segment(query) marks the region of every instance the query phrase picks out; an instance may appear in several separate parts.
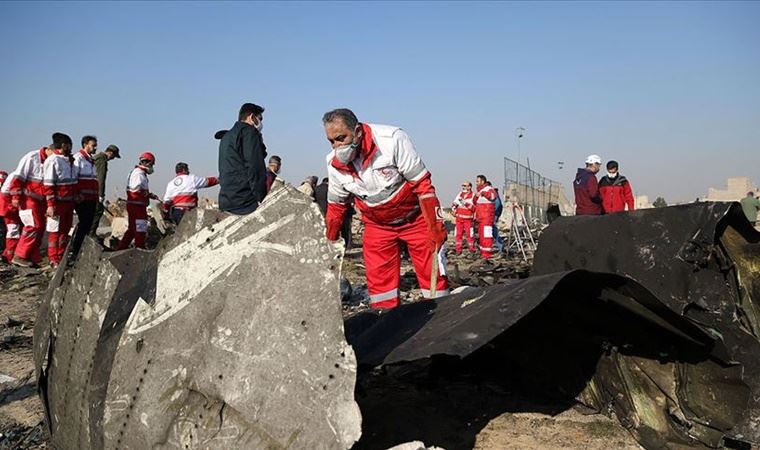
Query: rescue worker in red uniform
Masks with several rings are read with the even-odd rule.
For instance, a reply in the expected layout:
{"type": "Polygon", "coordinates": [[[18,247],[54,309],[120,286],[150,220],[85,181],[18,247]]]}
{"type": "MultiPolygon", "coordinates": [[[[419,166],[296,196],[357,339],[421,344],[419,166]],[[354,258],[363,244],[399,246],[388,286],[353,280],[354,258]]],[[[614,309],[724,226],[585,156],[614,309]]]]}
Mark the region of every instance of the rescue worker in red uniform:
{"type": "Polygon", "coordinates": [[[123,250],[129,247],[134,238],[136,248],[145,248],[145,242],[148,226],[147,208],[149,204],[149,199],[158,199],[158,196],[149,192],[148,174],[153,174],[155,162],[155,157],[152,153],[146,152],[140,155],[138,164],[131,172],[128,179],[127,188],[127,200],[128,228],[118,246],[118,250],[123,250]]]}
{"type": "Polygon", "coordinates": [[[473,222],[475,209],[474,196],[471,182],[467,181],[462,184],[462,189],[457,195],[452,204],[452,209],[455,215],[455,254],[461,254],[463,243],[463,237],[466,235],[470,252],[475,252],[473,222]]]}
{"type": "MultiPolygon", "coordinates": [[[[440,209],[440,204],[431,181],[431,175],[418,155],[408,135],[399,127],[360,123],[354,113],[346,108],[327,112],[322,118],[327,138],[334,150],[327,156],[328,178],[327,238],[332,241],[338,241],[351,196],[361,213],[364,224],[363,249],[371,308],[376,309],[389,309],[399,305],[400,259],[400,243],[405,242],[412,260],[422,293],[425,298],[431,298],[431,280],[434,260],[441,257],[443,244],[447,236],[440,209]]],[[[444,261],[439,261],[435,283],[435,298],[449,294],[444,261]]]]}
{"type": "Polygon", "coordinates": [[[479,239],[479,247],[482,258],[488,259],[492,258],[493,235],[494,220],[495,214],[495,205],[498,195],[494,188],[488,184],[486,177],[479,174],[476,178],[475,211],[475,216],[478,227],[479,239]]]}
{"type": "Polygon", "coordinates": [[[0,188],[0,213],[3,217],[6,228],[5,237],[5,247],[2,253],[2,259],[6,262],[12,262],[17,245],[20,239],[22,226],[19,216],[19,211],[18,207],[13,207],[11,199],[10,190],[15,173],[12,172],[0,188]]]}
{"type": "Polygon", "coordinates": [[[166,190],[162,206],[167,215],[174,223],[178,224],[186,212],[197,207],[198,203],[198,190],[204,188],[211,187],[217,185],[218,181],[216,177],[202,177],[189,173],[189,167],[185,162],[180,162],[175,167],[175,172],[177,176],[167,184],[166,190]]]}
{"type": "Polygon", "coordinates": [[[73,163],[78,176],[79,201],[75,207],[78,223],[69,251],[68,262],[72,263],[77,257],[86,235],[92,230],[95,214],[100,200],[99,196],[101,191],[99,183],[96,164],[93,158],[97,150],[97,140],[96,136],[86,135],[81,140],[82,148],[73,157],[73,163]]]}
{"type": "Polygon", "coordinates": [[[68,244],[69,235],[73,222],[74,207],[78,197],[78,174],[71,155],[71,143],[60,148],[56,148],[53,154],[47,157],[43,165],[43,182],[47,208],[46,212],[47,220],[48,244],[47,253],[51,267],[57,267],[62,260],[68,244]]]}
{"type": "Polygon", "coordinates": [[[624,211],[626,210],[631,211],[635,210],[635,201],[630,184],[626,177],[618,173],[619,167],[616,161],[612,160],[607,163],[607,174],[600,179],[598,186],[602,202],[602,207],[605,214],[624,211]]]}
{"type": "Polygon", "coordinates": [[[19,210],[19,218],[23,226],[20,238],[11,261],[15,265],[23,267],[35,267],[41,262],[40,247],[46,224],[46,202],[45,198],[43,165],[46,159],[56,150],[60,150],[65,146],[71,148],[72,144],[70,137],[62,133],[54,133],[52,137],[53,143],[49,146],[28,153],[21,159],[12,179],[9,192],[11,199],[11,206],[19,210]]]}
{"type": "Polygon", "coordinates": [[[9,175],[4,171],[0,171],[0,260],[6,262],[3,255],[5,251],[6,245],[6,236],[8,233],[8,227],[5,220],[5,202],[4,197],[2,194],[3,184],[4,186],[9,175]]]}

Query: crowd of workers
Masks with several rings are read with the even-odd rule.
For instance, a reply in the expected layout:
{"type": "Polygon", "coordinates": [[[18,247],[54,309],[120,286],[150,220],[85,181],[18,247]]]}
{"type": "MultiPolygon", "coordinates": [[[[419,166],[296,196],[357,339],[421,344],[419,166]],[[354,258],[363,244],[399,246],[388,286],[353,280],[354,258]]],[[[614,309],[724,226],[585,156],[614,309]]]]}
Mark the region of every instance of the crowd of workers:
{"type": "MultiPolygon", "coordinates": [[[[342,108],[327,112],[322,119],[327,140],[332,148],[326,158],[328,176],[319,185],[317,176],[309,176],[297,189],[315,200],[324,216],[327,240],[336,241],[342,238],[350,245],[351,217],[355,206],[361,214],[364,227],[362,245],[371,308],[379,309],[393,308],[400,304],[400,255],[403,242],[411,258],[423,297],[432,298],[448,295],[444,245],[447,236],[440,204],[429,172],[406,132],[398,127],[360,122],[351,110],[342,108]]],[[[97,153],[97,137],[84,136],[81,151],[72,155],[72,138],[62,133],[53,133],[52,144],[25,154],[12,174],[0,173],[0,225],[6,228],[3,259],[17,266],[34,267],[41,262],[40,247],[43,232],[48,231],[48,259],[52,267],[60,264],[68,247],[70,261],[75,261],[85,236],[94,235],[104,210],[106,175],[109,161],[120,156],[118,147],[111,145],[102,153],[97,153]],[[68,240],[75,212],[79,220],[70,246],[68,240]]],[[[270,190],[281,168],[282,159],[272,155],[266,165],[267,153],[262,134],[264,108],[247,102],[239,109],[238,118],[231,129],[218,131],[214,137],[220,140],[218,159],[219,177],[203,177],[191,174],[187,164],[181,162],[175,165],[176,177],[169,182],[161,205],[165,219],[179,223],[186,212],[198,206],[198,189],[219,185],[219,208],[231,214],[244,215],[254,212],[270,190]]],[[[455,217],[455,253],[462,253],[465,239],[470,252],[487,260],[505,247],[496,227],[504,205],[498,191],[483,175],[477,175],[474,192],[471,182],[465,181],[451,206],[455,217]],[[474,243],[476,228],[478,236],[477,250],[474,243]]],[[[598,182],[596,178],[602,163],[600,156],[589,155],[585,168],[579,169],[574,184],[577,214],[602,214],[635,209],[630,183],[618,171],[618,162],[607,162],[607,174],[598,182]]],[[[160,199],[150,191],[148,175],[152,174],[157,160],[151,152],[139,154],[138,163],[130,173],[126,190],[128,228],[117,249],[126,249],[134,239],[136,248],[144,248],[148,222],[147,210],[150,200],[160,199]]],[[[760,203],[749,204],[744,208],[760,209],[760,203]]]]}
{"type": "MultiPolygon", "coordinates": [[[[53,133],[51,144],[28,153],[22,157],[16,169],[10,173],[0,171],[0,241],[3,261],[22,267],[37,267],[42,259],[40,250],[43,236],[47,231],[47,255],[50,267],[54,268],[61,263],[68,248],[68,262],[74,262],[87,235],[95,236],[105,208],[106,180],[109,160],[120,158],[120,149],[115,145],[109,145],[102,153],[97,153],[98,142],[96,136],[84,136],[81,141],[82,147],[76,154],[72,154],[73,140],[65,133],[53,133]],[[69,239],[75,212],[78,223],[70,246],[69,239]]],[[[144,248],[148,224],[147,208],[151,199],[159,198],[149,190],[148,175],[152,173],[156,160],[151,152],[139,154],[138,163],[130,173],[126,190],[128,221],[128,227],[118,246],[120,250],[128,247],[134,239],[137,248],[144,248]]],[[[176,177],[168,183],[162,207],[168,219],[179,222],[184,212],[197,206],[199,189],[218,184],[215,177],[202,178],[189,173],[188,165],[180,162],[176,166],[176,177]]]]}
{"type": "Polygon", "coordinates": [[[498,222],[503,210],[503,204],[498,191],[484,175],[477,175],[476,180],[476,191],[473,192],[471,181],[466,181],[462,184],[461,189],[452,203],[452,211],[455,217],[455,254],[461,254],[463,249],[463,243],[466,238],[470,254],[479,254],[485,259],[491,259],[494,250],[500,253],[504,250],[504,244],[498,232],[498,222]],[[478,245],[476,250],[475,243],[475,229],[478,229],[478,245]]]}
{"type": "Polygon", "coordinates": [[[63,258],[67,248],[73,256],[77,254],[87,234],[95,235],[99,221],[104,211],[105,189],[108,161],[120,157],[119,148],[111,144],[103,153],[97,153],[97,138],[87,135],[81,139],[82,148],[77,154],[72,155],[73,142],[67,134],[53,133],[51,145],[29,152],[22,157],[16,169],[9,174],[2,172],[0,192],[0,221],[3,225],[5,239],[0,238],[3,247],[2,260],[24,267],[36,267],[41,261],[40,249],[44,232],[48,233],[47,254],[51,267],[57,266],[63,258]],[[70,247],[68,241],[75,211],[80,221],[70,247]]]}

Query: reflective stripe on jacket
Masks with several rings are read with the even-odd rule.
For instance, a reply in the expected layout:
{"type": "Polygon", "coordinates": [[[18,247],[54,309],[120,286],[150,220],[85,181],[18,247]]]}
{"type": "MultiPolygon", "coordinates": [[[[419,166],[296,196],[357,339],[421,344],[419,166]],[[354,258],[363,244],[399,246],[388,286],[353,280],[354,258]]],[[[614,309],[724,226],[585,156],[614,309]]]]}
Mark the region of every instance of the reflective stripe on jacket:
{"type": "Polygon", "coordinates": [[[147,206],[149,205],[149,186],[147,174],[145,170],[142,166],[136,166],[131,172],[128,179],[127,188],[127,204],[147,206]]]}
{"type": "Polygon", "coordinates": [[[11,182],[10,186],[9,193],[13,198],[28,197],[40,201],[45,199],[44,185],[43,182],[44,178],[43,165],[47,158],[46,147],[41,148],[41,149],[29,152],[21,159],[17,168],[14,172],[15,176],[11,182]]]}
{"type": "Polygon", "coordinates": [[[48,206],[53,206],[59,202],[74,202],[78,194],[78,178],[76,169],[70,156],[64,156],[57,151],[53,155],[49,156],[45,161],[43,165],[45,198],[48,206]]]}
{"type": "Polygon", "coordinates": [[[498,195],[495,189],[491,186],[486,184],[478,190],[476,197],[476,219],[478,222],[489,223],[493,222],[495,214],[495,203],[498,195]]]}
{"type": "Polygon", "coordinates": [[[363,131],[363,137],[355,160],[346,165],[339,163],[334,157],[334,151],[327,155],[328,177],[328,216],[341,215],[346,211],[345,205],[353,194],[357,208],[362,212],[362,220],[383,225],[396,225],[411,222],[420,212],[419,200],[430,196],[435,197],[435,190],[430,180],[430,174],[415,149],[409,137],[402,129],[393,126],[369,124],[361,124],[363,131]],[[331,209],[337,212],[331,213],[331,209]]]}
{"type": "Polygon", "coordinates": [[[472,191],[464,193],[460,191],[457,195],[452,204],[452,208],[457,219],[472,219],[474,216],[475,206],[474,199],[475,195],[472,191]]]}
{"type": "Polygon", "coordinates": [[[100,189],[96,167],[93,158],[84,149],[74,155],[74,165],[78,173],[78,188],[83,201],[98,201],[100,193],[100,189]]]}
{"type": "Polygon", "coordinates": [[[180,174],[168,183],[163,201],[166,207],[172,207],[184,209],[191,209],[197,207],[198,201],[198,197],[197,193],[199,189],[215,186],[218,182],[216,177],[202,177],[192,174],[180,174]]]}

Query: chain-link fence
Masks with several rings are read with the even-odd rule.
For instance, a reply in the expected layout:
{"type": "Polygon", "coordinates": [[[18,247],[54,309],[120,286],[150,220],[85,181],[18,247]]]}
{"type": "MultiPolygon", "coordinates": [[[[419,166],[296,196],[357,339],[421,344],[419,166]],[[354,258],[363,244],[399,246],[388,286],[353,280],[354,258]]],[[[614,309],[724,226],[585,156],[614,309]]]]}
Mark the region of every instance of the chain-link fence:
{"type": "Polygon", "coordinates": [[[555,181],[542,176],[537,172],[511,159],[504,157],[504,169],[505,177],[504,192],[505,200],[517,202],[523,206],[526,219],[532,223],[539,221],[543,224],[547,222],[546,210],[550,204],[559,204],[563,195],[561,184],[555,181]]]}

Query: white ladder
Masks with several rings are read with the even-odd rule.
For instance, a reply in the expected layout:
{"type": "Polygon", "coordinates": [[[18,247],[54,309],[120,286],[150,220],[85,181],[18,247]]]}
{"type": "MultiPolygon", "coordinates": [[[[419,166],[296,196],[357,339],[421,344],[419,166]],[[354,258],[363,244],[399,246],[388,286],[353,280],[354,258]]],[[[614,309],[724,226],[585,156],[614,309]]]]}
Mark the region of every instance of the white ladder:
{"type": "Polygon", "coordinates": [[[522,257],[525,262],[529,262],[529,255],[532,257],[537,247],[524,213],[524,208],[516,202],[513,202],[511,206],[512,217],[512,221],[510,229],[510,236],[507,250],[514,248],[522,257]]]}

